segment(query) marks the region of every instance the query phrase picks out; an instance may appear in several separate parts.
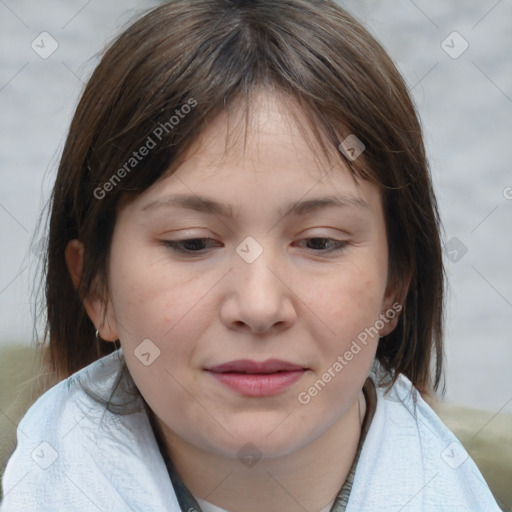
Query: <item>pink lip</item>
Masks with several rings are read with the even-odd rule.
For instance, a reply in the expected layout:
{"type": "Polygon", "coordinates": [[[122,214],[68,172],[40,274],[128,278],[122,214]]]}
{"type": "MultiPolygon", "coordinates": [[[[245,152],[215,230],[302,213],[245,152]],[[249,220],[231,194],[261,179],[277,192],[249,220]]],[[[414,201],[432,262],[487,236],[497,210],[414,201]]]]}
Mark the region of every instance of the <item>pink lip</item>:
{"type": "Polygon", "coordinates": [[[206,369],[211,375],[223,384],[235,391],[243,395],[250,396],[271,396],[279,393],[292,385],[300,379],[307,369],[292,363],[275,359],[271,359],[263,362],[257,362],[249,360],[237,360],[211,367],[206,369]]]}

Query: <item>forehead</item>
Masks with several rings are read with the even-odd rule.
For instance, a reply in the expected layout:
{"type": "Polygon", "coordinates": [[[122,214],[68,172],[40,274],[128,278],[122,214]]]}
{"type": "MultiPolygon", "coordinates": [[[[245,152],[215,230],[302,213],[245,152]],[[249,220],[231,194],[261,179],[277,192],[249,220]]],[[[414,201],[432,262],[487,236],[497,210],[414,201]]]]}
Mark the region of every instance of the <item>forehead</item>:
{"type": "MultiPolygon", "coordinates": [[[[318,126],[313,126],[310,120],[294,98],[279,93],[258,89],[249,100],[236,100],[225,110],[209,121],[199,136],[181,157],[179,163],[181,174],[187,167],[187,174],[192,174],[192,168],[197,169],[206,180],[210,175],[219,178],[218,173],[232,168],[252,170],[254,174],[268,174],[269,168],[279,170],[278,175],[283,176],[288,173],[293,173],[295,179],[307,176],[312,179],[330,180],[332,175],[329,170],[335,167],[344,174],[353,176],[353,180],[358,183],[354,173],[347,168],[335,144],[327,143],[327,151],[323,150],[318,143],[319,131],[318,126]]],[[[168,176],[175,171],[177,166],[169,170],[168,176]]]]}
{"type": "Polygon", "coordinates": [[[260,207],[282,204],[278,211],[284,212],[291,202],[321,197],[340,198],[345,205],[361,206],[378,200],[378,191],[374,185],[356,178],[345,164],[336,147],[330,148],[330,156],[324,153],[316,141],[310,122],[295,102],[289,98],[266,92],[258,92],[249,104],[236,103],[210,121],[200,135],[182,156],[179,162],[142,195],[137,202],[145,209],[150,204],[161,202],[170,193],[190,196],[185,203],[199,205],[204,196],[227,204],[226,211],[233,205],[242,208],[244,204],[258,202],[260,207]]]}

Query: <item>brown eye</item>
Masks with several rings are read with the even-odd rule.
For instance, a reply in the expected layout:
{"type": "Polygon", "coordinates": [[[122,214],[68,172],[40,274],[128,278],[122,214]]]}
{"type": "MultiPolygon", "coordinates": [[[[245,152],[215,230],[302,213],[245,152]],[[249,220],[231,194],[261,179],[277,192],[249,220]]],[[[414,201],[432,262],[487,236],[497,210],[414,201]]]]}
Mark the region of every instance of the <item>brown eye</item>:
{"type": "Polygon", "coordinates": [[[190,239],[185,239],[172,241],[170,240],[163,240],[162,243],[167,247],[174,251],[186,254],[197,253],[204,252],[208,247],[212,245],[207,242],[215,242],[215,240],[210,238],[192,238],[190,239]]]}
{"type": "Polygon", "coordinates": [[[347,245],[346,241],[331,239],[333,238],[316,237],[304,239],[310,247],[308,247],[312,249],[316,252],[324,252],[328,253],[330,252],[341,251],[347,245]],[[324,247],[330,243],[331,247],[324,247]]]}

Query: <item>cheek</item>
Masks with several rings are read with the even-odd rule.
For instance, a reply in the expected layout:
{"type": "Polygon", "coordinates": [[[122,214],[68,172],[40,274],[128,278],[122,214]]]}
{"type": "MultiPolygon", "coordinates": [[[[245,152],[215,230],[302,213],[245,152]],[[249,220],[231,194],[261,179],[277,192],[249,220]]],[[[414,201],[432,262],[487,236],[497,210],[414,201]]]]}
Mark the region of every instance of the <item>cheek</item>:
{"type": "Polygon", "coordinates": [[[308,304],[311,310],[317,312],[321,322],[314,322],[320,327],[311,334],[317,344],[319,356],[312,374],[301,387],[298,399],[301,405],[298,412],[304,422],[314,421],[315,417],[323,417],[327,423],[334,422],[352,402],[365,382],[374,359],[379,340],[373,329],[379,317],[384,286],[383,279],[376,268],[366,266],[355,273],[340,273],[337,278],[326,280],[322,288],[314,290],[308,304]]]}
{"type": "Polygon", "coordinates": [[[349,342],[367,327],[374,325],[380,314],[385,287],[385,274],[381,274],[380,266],[360,263],[361,264],[340,268],[340,272],[334,272],[324,279],[316,282],[308,291],[304,290],[309,298],[307,304],[310,311],[316,314],[324,328],[324,336],[329,335],[337,340],[336,349],[349,342]]]}
{"type": "Polygon", "coordinates": [[[178,272],[163,261],[152,260],[149,253],[140,254],[135,250],[125,250],[122,255],[113,251],[113,260],[116,264],[111,267],[110,283],[114,315],[127,365],[137,385],[145,397],[152,395],[157,397],[162,395],[162,386],[169,386],[170,375],[165,370],[174,373],[174,368],[184,368],[189,365],[195,349],[196,342],[209,319],[202,308],[206,302],[200,300],[204,295],[204,285],[196,274],[178,272]]]}
{"type": "Polygon", "coordinates": [[[207,301],[201,299],[204,295],[204,286],[194,277],[188,279],[184,275],[177,279],[176,274],[133,272],[119,277],[115,306],[116,319],[122,326],[119,331],[121,343],[127,366],[134,381],[145,400],[153,410],[161,413],[170,409],[188,411],[194,421],[204,420],[200,409],[196,410],[190,407],[190,397],[185,390],[195,386],[192,380],[196,377],[189,370],[196,354],[199,349],[197,341],[212,320],[207,311],[207,301]]]}
{"type": "MultiPolygon", "coordinates": [[[[171,265],[165,259],[165,252],[156,251],[153,247],[139,251],[134,243],[132,248],[125,251],[117,259],[115,251],[112,260],[117,263],[111,266],[111,287],[116,320],[125,328],[125,337],[132,343],[138,338],[153,338],[161,340],[165,334],[179,324],[186,325],[183,321],[200,302],[208,283],[201,279],[197,272],[185,272],[180,268],[171,265]]],[[[130,248],[129,241],[125,246],[130,248]]]]}

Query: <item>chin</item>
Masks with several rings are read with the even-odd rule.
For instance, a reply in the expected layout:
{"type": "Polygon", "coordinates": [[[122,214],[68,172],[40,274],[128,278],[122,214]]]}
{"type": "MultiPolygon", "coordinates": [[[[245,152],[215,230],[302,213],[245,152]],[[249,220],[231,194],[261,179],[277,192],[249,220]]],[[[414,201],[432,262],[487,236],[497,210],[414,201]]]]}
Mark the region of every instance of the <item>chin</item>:
{"type": "Polygon", "coordinates": [[[212,444],[210,448],[223,455],[232,458],[236,457],[240,459],[243,455],[258,457],[273,458],[288,455],[312,442],[318,436],[311,432],[304,431],[304,425],[286,424],[286,413],[281,415],[257,419],[252,415],[250,421],[241,422],[234,425],[226,426],[226,430],[232,435],[226,435],[221,439],[208,439],[212,444]]]}

